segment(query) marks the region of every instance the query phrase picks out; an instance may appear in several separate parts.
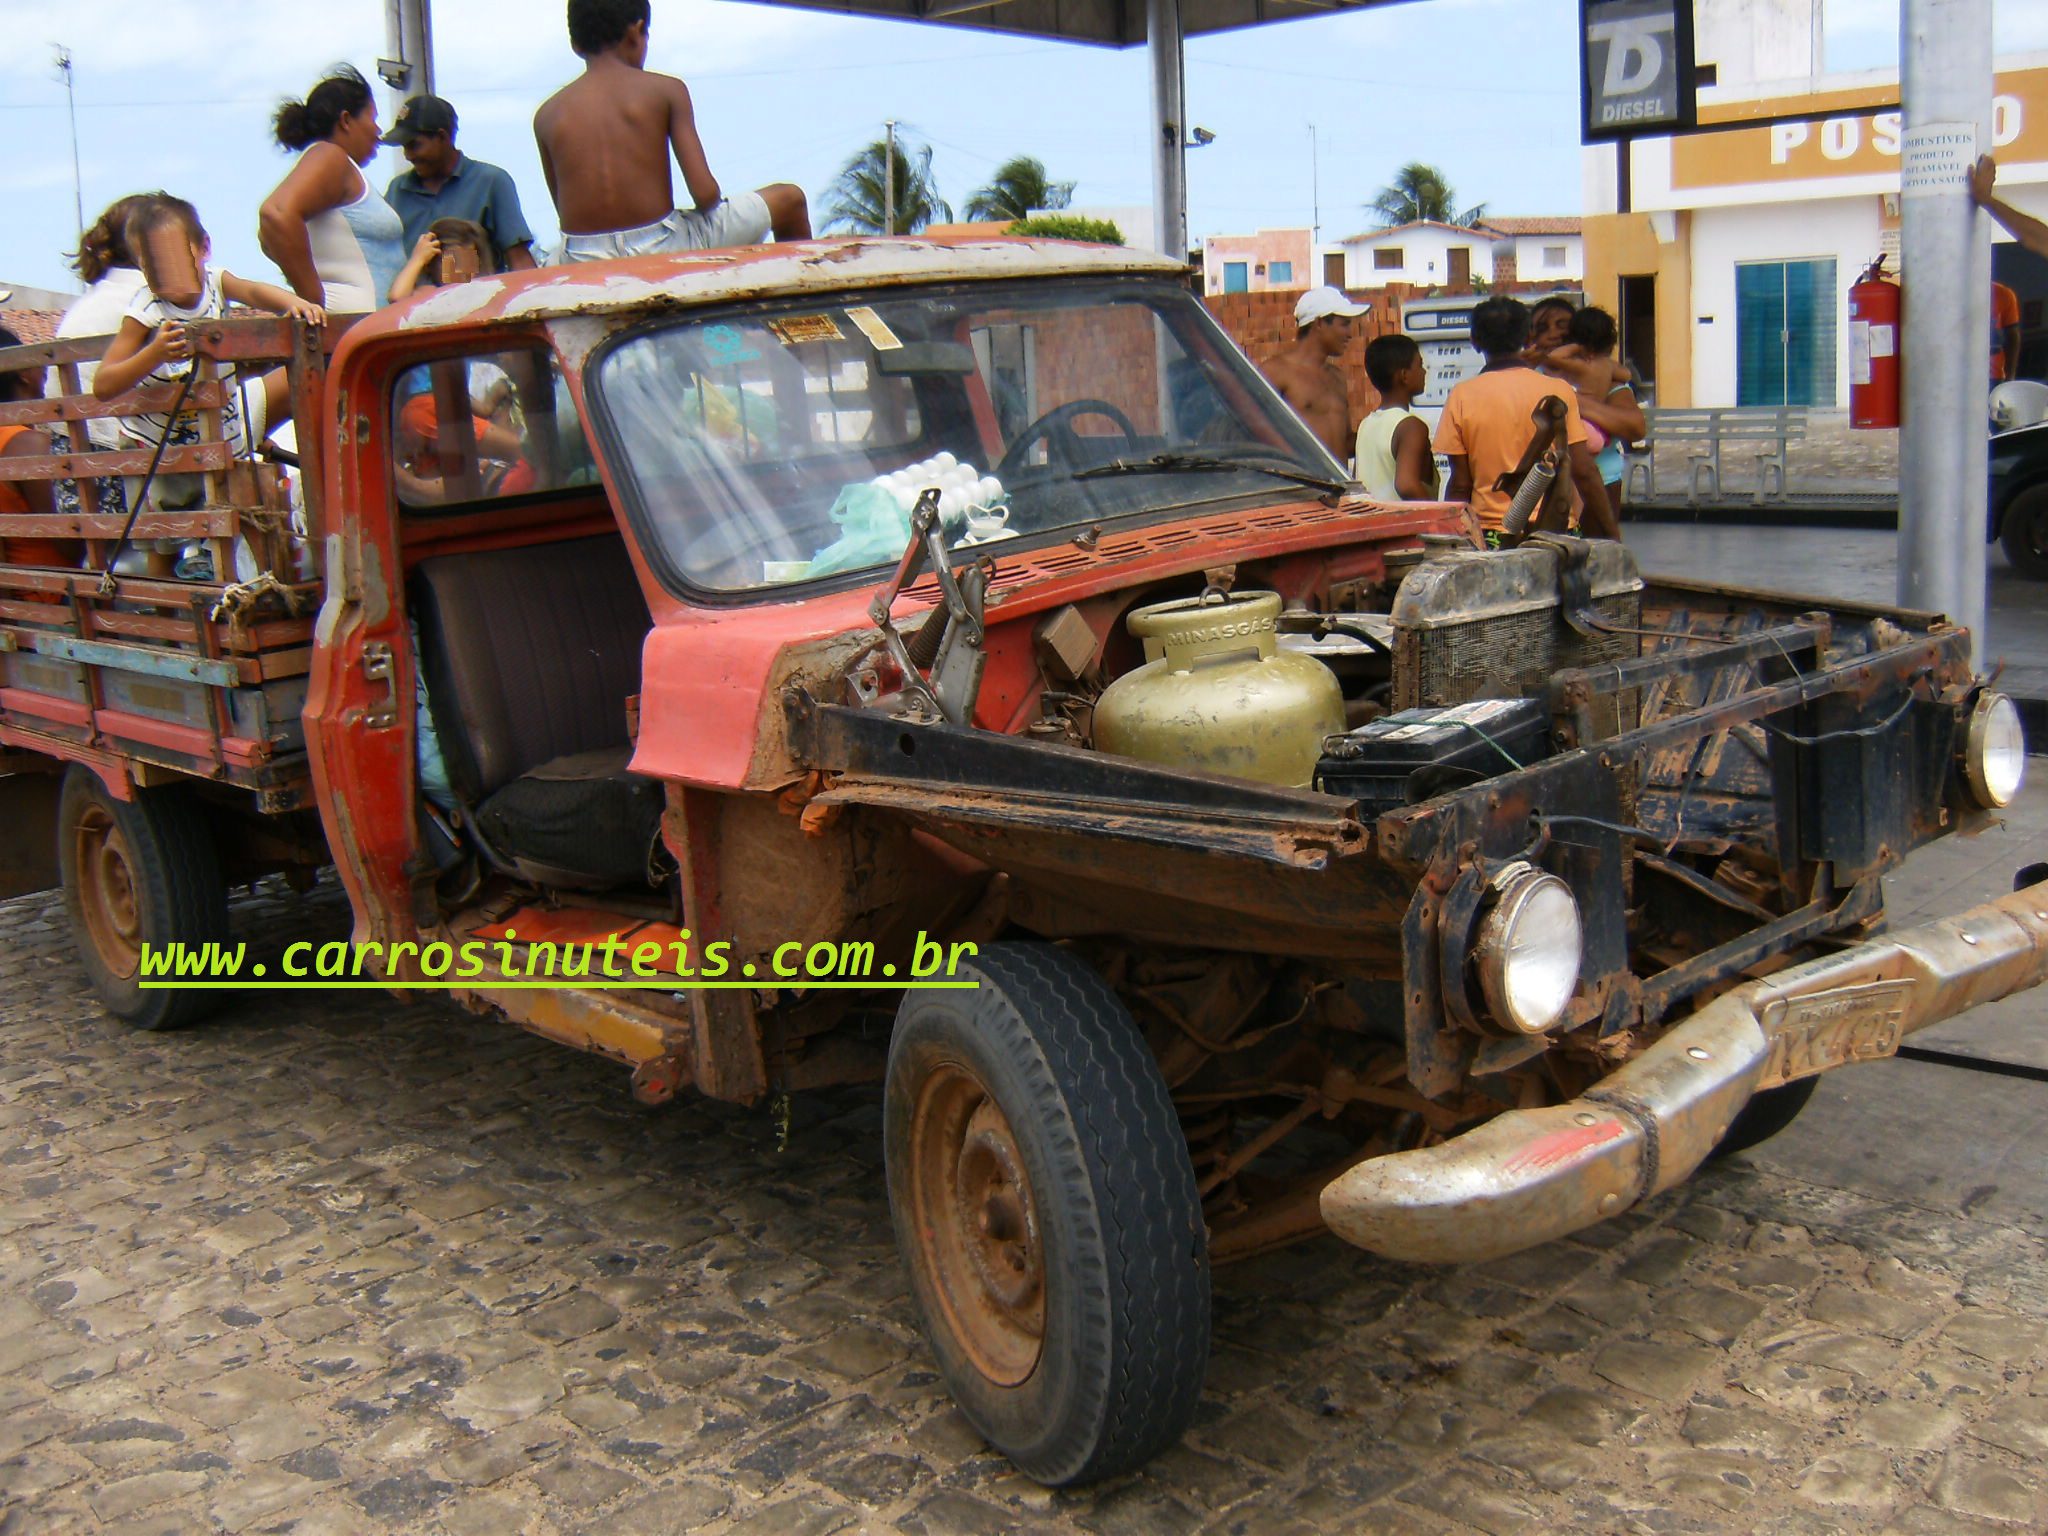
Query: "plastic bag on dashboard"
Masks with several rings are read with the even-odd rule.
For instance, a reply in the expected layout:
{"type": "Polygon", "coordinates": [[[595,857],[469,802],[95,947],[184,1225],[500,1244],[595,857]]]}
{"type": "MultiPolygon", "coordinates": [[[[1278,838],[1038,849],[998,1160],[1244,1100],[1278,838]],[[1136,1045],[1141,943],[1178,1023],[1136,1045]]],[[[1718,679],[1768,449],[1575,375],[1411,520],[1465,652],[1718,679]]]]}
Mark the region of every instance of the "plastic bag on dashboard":
{"type": "Polygon", "coordinates": [[[841,531],[838,539],[818,552],[809,565],[808,575],[812,577],[893,561],[901,556],[910,538],[910,518],[894,497],[873,483],[865,482],[844,486],[828,514],[841,531]]]}

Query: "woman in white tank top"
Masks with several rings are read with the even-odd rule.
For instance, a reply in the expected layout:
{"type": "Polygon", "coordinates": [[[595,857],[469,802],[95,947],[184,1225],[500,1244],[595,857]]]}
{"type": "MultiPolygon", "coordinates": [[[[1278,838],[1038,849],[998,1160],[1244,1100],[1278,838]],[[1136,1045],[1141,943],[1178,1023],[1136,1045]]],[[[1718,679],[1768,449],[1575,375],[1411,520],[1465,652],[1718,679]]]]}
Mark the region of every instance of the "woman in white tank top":
{"type": "Polygon", "coordinates": [[[283,148],[304,151],[294,168],[263,203],[260,216],[260,242],[295,292],[335,314],[363,314],[386,306],[392,282],[405,262],[401,218],[369,184],[361,169],[376,155],[381,136],[373,93],[360,73],[346,66],[320,82],[303,102],[286,101],[273,120],[276,140],[283,148]]]}

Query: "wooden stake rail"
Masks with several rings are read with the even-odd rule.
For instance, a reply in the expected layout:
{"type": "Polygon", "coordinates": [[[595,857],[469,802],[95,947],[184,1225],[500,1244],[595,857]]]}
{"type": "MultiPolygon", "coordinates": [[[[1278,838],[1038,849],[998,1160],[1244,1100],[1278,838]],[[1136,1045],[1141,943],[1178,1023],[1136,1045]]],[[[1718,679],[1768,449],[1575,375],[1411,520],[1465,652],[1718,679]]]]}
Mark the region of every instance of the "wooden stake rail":
{"type": "MultiPolygon", "coordinates": [[[[322,584],[298,579],[302,556],[280,474],[270,465],[238,459],[223,432],[223,407],[238,391],[226,369],[242,368],[247,392],[267,366],[290,365],[296,417],[316,422],[327,352],[339,329],[321,337],[278,317],[212,321],[197,328],[196,378],[183,412],[198,419],[199,441],[163,453],[151,503],[171,476],[200,477],[196,507],[144,510],[135,518],[127,546],[150,564],[148,573],[117,574],[106,596],[99,575],[116,553],[128,516],[109,509],[104,486],[119,477],[133,495],[155,454],[152,444],[106,449],[90,443],[90,423],[170,413],[178,387],[153,385],[102,402],[82,387],[77,366],[104,356],[106,339],[82,339],[0,349],[0,372],[54,368],[54,389],[43,399],[0,404],[0,426],[65,427],[72,452],[0,459],[0,483],[71,481],[79,494],[77,512],[0,514],[0,747],[132,762],[138,783],[159,769],[253,789],[263,810],[284,811],[310,802],[310,781],[298,722],[322,584]],[[177,579],[161,542],[207,547],[215,577],[197,582],[177,579]],[[25,540],[60,541],[81,551],[79,565],[24,564],[19,558],[25,540]],[[256,562],[258,580],[237,582],[237,545],[256,562]]],[[[316,489],[324,445],[308,430],[301,454],[303,472],[316,489]]],[[[308,507],[309,534],[317,538],[318,520],[308,507]]]]}

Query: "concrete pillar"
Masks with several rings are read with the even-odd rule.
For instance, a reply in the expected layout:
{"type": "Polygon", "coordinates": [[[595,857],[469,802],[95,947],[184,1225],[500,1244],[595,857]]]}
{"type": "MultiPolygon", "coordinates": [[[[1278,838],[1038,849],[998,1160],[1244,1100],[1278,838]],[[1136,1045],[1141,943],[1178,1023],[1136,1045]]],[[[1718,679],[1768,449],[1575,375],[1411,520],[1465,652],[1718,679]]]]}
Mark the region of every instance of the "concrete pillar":
{"type": "Polygon", "coordinates": [[[1175,259],[1184,259],[1188,250],[1186,215],[1185,146],[1187,134],[1184,82],[1184,46],[1180,0],[1148,0],[1146,9],[1155,127],[1153,190],[1156,241],[1161,252],[1175,259]]]}
{"type": "Polygon", "coordinates": [[[1986,608],[1987,443],[1990,252],[1989,229],[1969,198],[1966,178],[1952,172],[1989,146],[1993,76],[1991,0],[1904,0],[1901,23],[1902,97],[1904,116],[1902,235],[1904,302],[1898,594],[1902,605],[1942,612],[1971,629],[1981,662],[1986,608]],[[1947,148],[1936,172],[1915,174],[1918,144],[1947,148]]]}

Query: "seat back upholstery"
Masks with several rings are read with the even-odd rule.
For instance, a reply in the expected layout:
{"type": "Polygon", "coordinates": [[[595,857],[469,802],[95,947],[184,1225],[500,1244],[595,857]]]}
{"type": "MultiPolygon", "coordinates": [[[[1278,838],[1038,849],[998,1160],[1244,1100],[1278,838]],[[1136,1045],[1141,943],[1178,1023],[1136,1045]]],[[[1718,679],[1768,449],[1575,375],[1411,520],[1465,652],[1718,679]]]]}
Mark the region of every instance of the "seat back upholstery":
{"type": "Polygon", "coordinates": [[[429,703],[453,786],[472,806],[529,770],[558,757],[626,744],[625,699],[639,691],[642,646],[652,621],[621,537],[603,536],[519,548],[447,555],[423,561],[413,573],[411,591],[429,703]]]}

